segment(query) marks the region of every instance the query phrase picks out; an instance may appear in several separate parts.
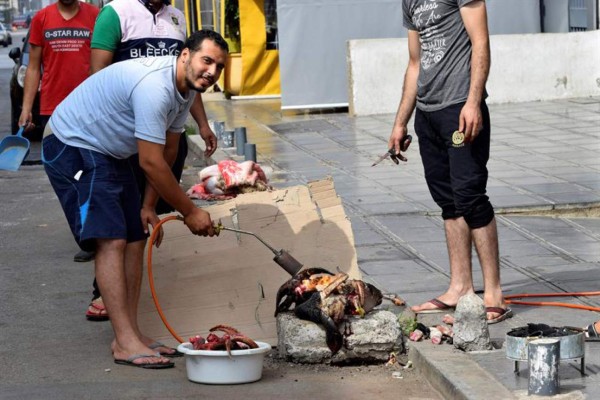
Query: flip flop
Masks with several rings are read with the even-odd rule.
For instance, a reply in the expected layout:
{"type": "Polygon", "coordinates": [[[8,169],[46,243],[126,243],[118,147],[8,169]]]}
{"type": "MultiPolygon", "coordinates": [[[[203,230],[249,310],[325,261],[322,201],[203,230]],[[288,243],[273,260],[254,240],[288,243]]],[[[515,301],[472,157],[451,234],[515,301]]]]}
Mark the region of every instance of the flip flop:
{"type": "Polygon", "coordinates": [[[600,336],[599,332],[595,329],[595,323],[593,323],[586,327],[588,328],[583,328],[586,338],[585,336],[585,341],[591,342],[595,342],[600,341],[600,336]]]}
{"type": "Polygon", "coordinates": [[[505,308],[497,307],[486,307],[485,309],[486,313],[495,313],[499,314],[499,316],[495,318],[486,320],[488,324],[495,324],[503,321],[513,316],[512,310],[509,308],[503,309],[505,308]]]}
{"type": "Polygon", "coordinates": [[[88,262],[94,260],[95,256],[95,252],[89,252],[82,250],[75,254],[74,257],[74,262],[88,262]]]}
{"type": "Polygon", "coordinates": [[[434,298],[422,304],[430,303],[436,307],[437,308],[418,311],[415,311],[416,314],[424,314],[437,313],[441,313],[445,312],[449,310],[454,310],[456,306],[451,306],[443,302],[436,298],[434,298]]]}
{"type": "Polygon", "coordinates": [[[133,355],[124,360],[115,359],[114,361],[116,364],[137,367],[147,369],[165,369],[174,367],[174,362],[162,363],[134,363],[135,360],[143,358],[156,357],[161,356],[157,353],[155,354],[139,354],[133,355]]]}
{"type": "Polygon", "coordinates": [[[158,348],[159,347],[165,347],[175,351],[173,353],[159,352],[160,356],[172,358],[182,357],[184,354],[180,352],[176,349],[175,348],[171,348],[160,342],[156,341],[148,346],[149,348],[153,350],[158,348]]]}
{"type": "Polygon", "coordinates": [[[96,302],[97,299],[94,299],[89,305],[88,307],[91,307],[99,312],[93,312],[89,310],[90,309],[86,310],[86,318],[90,321],[105,321],[109,320],[109,315],[107,314],[100,314],[101,312],[106,310],[105,306],[101,303],[96,302]]]}

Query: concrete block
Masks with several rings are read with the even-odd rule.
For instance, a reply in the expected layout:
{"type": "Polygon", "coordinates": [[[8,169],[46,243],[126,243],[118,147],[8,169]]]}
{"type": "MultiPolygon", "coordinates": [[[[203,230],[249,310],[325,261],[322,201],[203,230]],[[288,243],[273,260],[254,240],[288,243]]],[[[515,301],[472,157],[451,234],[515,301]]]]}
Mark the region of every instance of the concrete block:
{"type": "Polygon", "coordinates": [[[490,339],[488,327],[486,319],[486,313],[483,300],[473,293],[461,297],[458,302],[454,315],[455,320],[454,329],[454,347],[466,351],[473,351],[492,350],[493,348],[490,339]]]}
{"type": "Polygon", "coordinates": [[[350,321],[353,334],[347,337],[347,349],[345,345],[334,357],[326,345],[325,332],[323,327],[312,322],[299,319],[291,312],[280,313],[277,317],[278,349],[278,356],[289,361],[298,363],[315,364],[323,363],[340,364],[370,364],[387,362],[390,353],[402,347],[402,337],[397,317],[393,312],[377,309],[368,314],[364,318],[352,317],[350,321]]]}

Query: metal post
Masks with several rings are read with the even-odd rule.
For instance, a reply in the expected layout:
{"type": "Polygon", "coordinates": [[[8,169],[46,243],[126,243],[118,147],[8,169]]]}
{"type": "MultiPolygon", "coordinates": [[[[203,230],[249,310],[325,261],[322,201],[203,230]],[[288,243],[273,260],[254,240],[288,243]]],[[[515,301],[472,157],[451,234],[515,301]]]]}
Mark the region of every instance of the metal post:
{"type": "Polygon", "coordinates": [[[246,131],[246,127],[236,127],[235,130],[235,136],[236,154],[239,156],[244,155],[244,151],[245,149],[244,147],[247,141],[246,131]]]}
{"type": "Polygon", "coordinates": [[[244,145],[244,149],[245,161],[250,161],[257,162],[256,148],[256,144],[247,143],[244,145]]]}
{"type": "Polygon", "coordinates": [[[218,140],[222,140],[222,136],[225,130],[225,122],[223,121],[215,121],[214,124],[214,132],[217,139],[218,140]]]}
{"type": "Polygon", "coordinates": [[[528,395],[549,396],[553,396],[559,392],[559,379],[560,345],[560,339],[552,338],[544,338],[531,341],[528,345],[529,375],[528,395]]]}

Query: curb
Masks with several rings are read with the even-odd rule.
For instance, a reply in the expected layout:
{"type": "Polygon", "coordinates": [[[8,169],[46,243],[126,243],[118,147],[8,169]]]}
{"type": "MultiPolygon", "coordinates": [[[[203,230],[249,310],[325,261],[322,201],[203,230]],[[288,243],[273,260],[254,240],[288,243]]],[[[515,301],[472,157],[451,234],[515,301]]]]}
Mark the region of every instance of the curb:
{"type": "Polygon", "coordinates": [[[409,347],[411,351],[411,358],[416,368],[422,372],[425,378],[445,399],[468,400],[495,399],[493,400],[516,399],[515,395],[493,377],[477,363],[470,358],[468,354],[445,345],[435,345],[425,342],[409,342],[409,347]]]}

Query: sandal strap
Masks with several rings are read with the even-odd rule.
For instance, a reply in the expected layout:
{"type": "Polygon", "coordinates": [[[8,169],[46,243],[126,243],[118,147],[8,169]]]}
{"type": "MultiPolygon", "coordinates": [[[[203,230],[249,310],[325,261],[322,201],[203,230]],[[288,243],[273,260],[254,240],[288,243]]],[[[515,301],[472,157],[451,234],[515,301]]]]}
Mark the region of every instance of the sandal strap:
{"type": "Polygon", "coordinates": [[[487,313],[496,313],[502,315],[506,313],[509,310],[504,308],[498,307],[485,307],[486,314],[487,313]]]}

